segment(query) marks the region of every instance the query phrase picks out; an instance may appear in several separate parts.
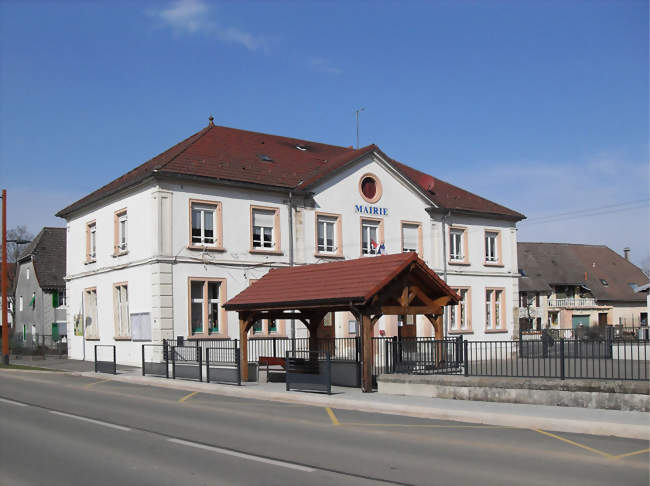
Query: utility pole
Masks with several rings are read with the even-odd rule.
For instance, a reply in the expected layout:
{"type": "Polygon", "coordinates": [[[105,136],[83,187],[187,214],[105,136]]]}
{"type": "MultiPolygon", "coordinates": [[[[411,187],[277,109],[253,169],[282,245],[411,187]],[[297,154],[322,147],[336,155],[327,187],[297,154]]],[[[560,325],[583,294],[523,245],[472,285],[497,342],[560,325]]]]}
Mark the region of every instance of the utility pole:
{"type": "Polygon", "coordinates": [[[365,110],[364,106],[362,108],[355,110],[356,114],[356,148],[359,149],[359,113],[365,110]]]}
{"type": "Polygon", "coordinates": [[[2,191],[2,263],[1,267],[2,307],[2,364],[9,365],[9,340],[8,317],[7,288],[8,283],[7,266],[7,248],[6,225],[6,216],[7,196],[5,188],[2,191]]]}

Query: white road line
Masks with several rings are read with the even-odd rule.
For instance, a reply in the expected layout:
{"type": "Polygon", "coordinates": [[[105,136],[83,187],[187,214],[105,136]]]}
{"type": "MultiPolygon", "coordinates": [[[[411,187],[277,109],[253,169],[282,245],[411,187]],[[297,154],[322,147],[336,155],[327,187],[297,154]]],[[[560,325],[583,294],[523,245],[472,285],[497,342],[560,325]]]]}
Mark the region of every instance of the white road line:
{"type": "Polygon", "coordinates": [[[10,400],[0,398],[0,402],[5,403],[6,403],[18,406],[28,406],[28,405],[23,403],[17,402],[10,400]]]}
{"type": "Polygon", "coordinates": [[[169,438],[168,441],[174,443],[206,450],[222,454],[263,463],[305,472],[315,472],[314,468],[266,458],[233,451],[216,447],[178,439],[169,438]]]}
{"type": "Polygon", "coordinates": [[[101,421],[96,420],[78,416],[61,412],[55,411],[50,411],[51,414],[62,416],[100,425],[107,427],[112,428],[123,431],[130,431],[131,429],[127,427],[122,426],[108,423],[101,421]]]}

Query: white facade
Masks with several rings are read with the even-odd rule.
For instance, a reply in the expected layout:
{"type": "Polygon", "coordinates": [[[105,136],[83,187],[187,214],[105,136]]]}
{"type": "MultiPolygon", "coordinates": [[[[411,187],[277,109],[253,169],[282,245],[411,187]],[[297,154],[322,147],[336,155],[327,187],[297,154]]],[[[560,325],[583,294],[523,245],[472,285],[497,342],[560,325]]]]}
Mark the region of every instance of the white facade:
{"type": "MultiPolygon", "coordinates": [[[[199,337],[239,338],[238,314],[223,311],[220,306],[275,266],[290,265],[289,191],[212,184],[193,180],[155,179],[151,182],[123,191],[68,216],[67,253],[68,343],[70,358],[92,360],[94,344],[117,344],[117,358],[120,363],[140,364],[140,344],[178,336],[191,337],[192,302],[197,316],[203,311],[204,321],[199,337]],[[271,248],[253,248],[252,221],[254,208],[273,221],[271,248]],[[191,243],[191,204],[198,208],[214,208],[214,222],[202,220],[202,235],[213,234],[208,245],[191,243]],[[140,314],[138,328],[118,330],[125,303],[116,288],[127,286],[128,315],[140,314]],[[118,228],[118,222],[127,221],[126,248],[115,247],[124,231],[118,228]],[[96,291],[97,307],[95,336],[92,303],[88,288],[96,291]],[[89,258],[90,230],[94,224],[95,258],[89,258]],[[142,330],[149,322],[150,334],[142,330]]],[[[447,334],[461,333],[473,340],[511,339],[518,316],[518,277],[515,221],[504,218],[429,211],[431,203],[417,188],[374,153],[326,179],[313,189],[313,198],[293,195],[293,250],[296,265],[362,257],[362,219],[376,219],[376,237],[389,254],[402,251],[402,223],[417,234],[419,254],[453,288],[464,289],[467,298],[461,326],[459,310],[447,325],[447,334]],[[317,255],[317,219],[319,214],[333,232],[333,247],[328,255],[317,255]],[[375,203],[364,200],[360,191],[360,180],[369,173],[377,180],[381,196],[375,203]],[[449,261],[450,231],[462,232],[462,260],[449,261]],[[494,261],[486,262],[486,231],[494,233],[496,248],[490,256],[494,261]]],[[[377,335],[397,333],[397,318],[384,316],[376,328],[377,335]]],[[[335,319],[336,336],[350,336],[350,316],[340,312],[335,319]]],[[[424,318],[417,323],[417,335],[431,336],[431,324],[424,318]]],[[[289,335],[289,322],[277,324],[277,335],[289,335]]],[[[306,336],[306,329],[296,321],[296,336],[306,336]]],[[[262,335],[273,335],[265,323],[262,335]]]]}

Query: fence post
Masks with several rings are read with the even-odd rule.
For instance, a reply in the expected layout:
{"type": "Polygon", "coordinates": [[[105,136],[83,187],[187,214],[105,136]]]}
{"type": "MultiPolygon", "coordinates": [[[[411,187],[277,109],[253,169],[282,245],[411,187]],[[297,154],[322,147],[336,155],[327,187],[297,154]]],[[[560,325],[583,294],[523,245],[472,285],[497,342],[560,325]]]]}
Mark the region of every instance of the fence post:
{"type": "Polygon", "coordinates": [[[94,345],[94,370],[96,374],[97,372],[97,345],[94,345]]]}
{"type": "Polygon", "coordinates": [[[211,348],[207,347],[205,348],[205,352],[206,360],[205,358],[206,368],[206,383],[210,383],[210,364],[209,353],[210,349],[211,348]]]}
{"type": "Polygon", "coordinates": [[[278,338],[274,337],[273,338],[273,357],[276,358],[277,356],[277,352],[276,339],[278,338]]]}
{"type": "Polygon", "coordinates": [[[200,349],[197,345],[197,354],[199,369],[199,381],[202,382],[202,357],[201,347],[200,349]]]}
{"type": "Polygon", "coordinates": [[[389,373],[391,373],[389,366],[389,354],[388,350],[389,348],[388,344],[389,340],[384,340],[384,372],[388,374],[389,373]]]}
{"type": "Polygon", "coordinates": [[[165,362],[166,378],[169,379],[169,355],[167,347],[166,340],[163,340],[164,344],[163,350],[165,362]]]}
{"type": "Polygon", "coordinates": [[[235,358],[237,367],[238,385],[239,386],[241,386],[241,358],[240,351],[239,347],[236,347],[234,351],[235,351],[235,358]]]}
{"type": "Polygon", "coordinates": [[[463,355],[463,347],[464,349],[463,342],[463,335],[459,335],[456,339],[456,357],[455,362],[457,363],[464,362],[463,355]]]}
{"type": "Polygon", "coordinates": [[[463,344],[463,352],[464,372],[464,376],[467,377],[469,376],[469,369],[468,348],[468,341],[464,341],[463,344]]]}
{"type": "Polygon", "coordinates": [[[560,359],[561,361],[560,366],[560,370],[561,380],[565,380],[565,363],[564,342],[564,338],[560,338],[560,359]]]}
{"type": "Polygon", "coordinates": [[[117,375],[116,374],[116,345],[113,345],[113,374],[117,375]]]}
{"type": "Polygon", "coordinates": [[[145,376],[145,346],[146,345],[142,344],[142,376],[145,376]]]}
{"type": "Polygon", "coordinates": [[[172,379],[175,379],[175,361],[176,363],[175,357],[175,353],[173,345],[172,347],[171,345],[170,349],[172,357],[172,379]]]}

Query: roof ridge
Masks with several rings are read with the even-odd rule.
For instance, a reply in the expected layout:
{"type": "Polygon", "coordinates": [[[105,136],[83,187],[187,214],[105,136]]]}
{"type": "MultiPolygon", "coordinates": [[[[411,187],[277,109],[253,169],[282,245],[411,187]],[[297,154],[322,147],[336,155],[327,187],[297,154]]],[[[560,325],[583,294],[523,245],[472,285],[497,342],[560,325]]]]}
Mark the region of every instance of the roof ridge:
{"type": "Polygon", "coordinates": [[[302,138],[290,137],[282,135],[268,133],[231,127],[220,125],[214,125],[215,128],[222,128],[228,130],[232,130],[241,132],[245,132],[251,134],[261,135],[280,138],[312,143],[331,147],[347,149],[348,150],[354,150],[353,148],[347,147],[343,145],[336,145],[302,138]]]}

